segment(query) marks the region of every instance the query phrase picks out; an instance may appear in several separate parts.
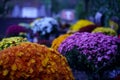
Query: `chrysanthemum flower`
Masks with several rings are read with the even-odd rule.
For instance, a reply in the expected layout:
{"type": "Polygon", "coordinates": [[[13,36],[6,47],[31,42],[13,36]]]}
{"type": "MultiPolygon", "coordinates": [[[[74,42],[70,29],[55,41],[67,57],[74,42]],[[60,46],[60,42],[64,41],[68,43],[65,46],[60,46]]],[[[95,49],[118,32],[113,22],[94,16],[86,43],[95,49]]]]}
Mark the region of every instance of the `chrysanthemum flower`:
{"type": "Polygon", "coordinates": [[[3,38],[1,42],[0,40],[0,50],[2,50],[12,46],[15,46],[21,43],[22,42],[27,42],[27,39],[26,38],[18,37],[11,37],[7,38],[3,38]]]}
{"type": "Polygon", "coordinates": [[[53,50],[53,49],[48,48],[45,46],[34,43],[24,42],[26,43],[22,43],[16,46],[11,47],[4,50],[0,51],[0,79],[3,80],[74,80],[73,76],[67,62],[65,57],[64,57],[59,53],[58,52],[53,50]]]}
{"type": "Polygon", "coordinates": [[[69,36],[72,34],[63,34],[61,35],[60,36],[53,40],[52,45],[51,47],[56,50],[58,50],[58,48],[63,41],[69,36]]]}
{"type": "Polygon", "coordinates": [[[116,36],[118,34],[115,32],[116,31],[110,28],[102,27],[98,27],[96,28],[91,32],[93,33],[97,33],[98,32],[102,33],[106,35],[116,36]]]}
{"type": "Polygon", "coordinates": [[[19,33],[22,33],[20,32],[25,33],[27,32],[27,29],[24,27],[16,25],[12,25],[8,27],[6,31],[6,36],[8,37],[19,36],[19,33]]]}
{"type": "Polygon", "coordinates": [[[86,26],[91,25],[95,24],[94,23],[88,20],[80,20],[78,21],[74,24],[74,25],[70,27],[70,31],[75,32],[86,26]]]}
{"type": "Polygon", "coordinates": [[[118,54],[120,43],[120,39],[112,36],[105,35],[101,33],[88,33],[86,32],[82,33],[76,32],[78,33],[73,34],[66,39],[62,42],[58,49],[59,52],[66,56],[67,55],[68,62],[72,64],[72,66],[77,66],[74,68],[80,68],[78,69],[82,68],[80,66],[84,67],[85,69],[85,65],[87,67],[90,67],[93,63],[94,67],[94,68],[98,68],[105,65],[110,61],[112,57],[118,54]],[[83,64],[80,63],[82,62],[83,64]],[[89,65],[87,64],[90,63],[89,65]]]}
{"type": "Polygon", "coordinates": [[[31,23],[31,26],[33,26],[32,29],[34,34],[36,34],[38,31],[40,35],[44,35],[56,32],[58,29],[59,28],[57,20],[53,19],[55,18],[48,17],[44,17],[46,18],[38,19],[36,20],[31,23]]]}

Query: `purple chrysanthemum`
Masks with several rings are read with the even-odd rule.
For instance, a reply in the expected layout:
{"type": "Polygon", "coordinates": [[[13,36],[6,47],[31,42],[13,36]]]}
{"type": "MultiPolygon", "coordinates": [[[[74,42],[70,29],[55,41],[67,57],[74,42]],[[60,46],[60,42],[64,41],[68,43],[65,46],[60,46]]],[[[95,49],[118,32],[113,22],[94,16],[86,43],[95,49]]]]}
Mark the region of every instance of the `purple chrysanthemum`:
{"type": "Polygon", "coordinates": [[[64,55],[69,51],[70,51],[75,47],[77,47],[77,49],[79,52],[79,54],[84,54],[87,58],[89,60],[94,61],[92,62],[96,65],[100,63],[104,64],[109,60],[115,55],[117,54],[118,46],[119,44],[120,46],[120,39],[117,38],[112,36],[108,36],[101,33],[88,33],[86,32],[82,33],[76,32],[78,33],[75,33],[67,38],[67,39],[62,42],[58,49],[58,51],[64,55]]]}

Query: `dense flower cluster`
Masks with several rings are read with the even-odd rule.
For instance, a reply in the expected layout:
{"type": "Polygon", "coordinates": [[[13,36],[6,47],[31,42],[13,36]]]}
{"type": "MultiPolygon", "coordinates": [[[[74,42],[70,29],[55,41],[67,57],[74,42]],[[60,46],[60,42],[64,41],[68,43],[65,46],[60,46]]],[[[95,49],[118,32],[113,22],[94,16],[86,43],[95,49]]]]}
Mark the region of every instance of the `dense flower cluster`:
{"type": "Polygon", "coordinates": [[[35,19],[32,23],[31,21],[30,25],[32,27],[36,26],[34,25],[40,22],[40,18],[35,19]]]}
{"type": "Polygon", "coordinates": [[[98,26],[96,25],[88,25],[84,27],[80,29],[79,28],[79,32],[91,32],[98,26]]]}
{"type": "Polygon", "coordinates": [[[53,50],[53,49],[48,48],[45,46],[34,43],[24,42],[26,43],[22,43],[16,46],[11,47],[4,50],[0,51],[0,79],[3,80],[74,80],[74,78],[69,67],[65,57],[64,57],[59,53],[58,52],[53,50]]]}
{"type": "Polygon", "coordinates": [[[2,50],[12,46],[15,46],[21,43],[22,42],[27,42],[27,39],[26,38],[18,37],[12,37],[8,38],[3,38],[1,42],[0,43],[0,50],[2,50]]]}
{"type": "Polygon", "coordinates": [[[61,35],[57,38],[53,40],[52,45],[51,47],[56,50],[58,50],[58,48],[63,41],[69,36],[72,34],[63,34],[61,35]]]}
{"type": "MultiPolygon", "coordinates": [[[[70,53],[74,55],[74,54],[78,52],[79,54],[78,56],[80,57],[80,55],[82,55],[86,57],[88,61],[92,61],[96,68],[100,67],[106,64],[113,56],[117,54],[118,49],[118,45],[120,45],[120,39],[112,36],[108,36],[101,33],[86,33],[88,32],[80,33],[78,32],[70,36],[65,40],[63,41],[58,49],[58,51],[64,55],[66,55],[67,52],[70,51],[76,47],[77,51],[77,52],[75,52],[76,50],[70,53]]],[[[84,57],[80,58],[81,59],[84,57]]],[[[80,61],[79,59],[78,61],[80,61]]],[[[79,62],[78,64],[80,64],[79,62]]]]}
{"type": "Polygon", "coordinates": [[[80,20],[78,21],[74,24],[74,25],[70,27],[70,31],[74,31],[73,32],[80,30],[80,29],[89,25],[93,25],[94,23],[88,20],[80,20]]]}
{"type": "Polygon", "coordinates": [[[92,31],[93,33],[100,32],[106,35],[109,35],[114,36],[118,34],[114,31],[116,30],[111,29],[111,28],[99,27],[97,28],[92,31]]]}
{"type": "Polygon", "coordinates": [[[21,26],[16,25],[12,25],[8,27],[6,31],[6,36],[8,37],[19,36],[20,33],[23,32],[21,33],[26,33],[27,32],[26,28],[21,26]]]}
{"type": "Polygon", "coordinates": [[[54,18],[48,17],[47,17],[40,19],[36,20],[30,24],[32,25],[30,26],[34,26],[32,27],[33,33],[35,33],[39,32],[41,36],[42,35],[45,35],[51,33],[56,30],[58,29],[58,23],[54,18]]]}

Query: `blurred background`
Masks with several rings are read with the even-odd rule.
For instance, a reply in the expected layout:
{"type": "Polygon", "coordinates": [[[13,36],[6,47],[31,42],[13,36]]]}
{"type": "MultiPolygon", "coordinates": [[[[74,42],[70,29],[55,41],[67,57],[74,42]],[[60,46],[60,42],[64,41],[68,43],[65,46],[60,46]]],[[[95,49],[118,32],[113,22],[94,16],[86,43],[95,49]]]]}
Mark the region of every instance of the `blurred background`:
{"type": "Polygon", "coordinates": [[[69,17],[68,15],[71,14],[72,18],[72,19],[69,20],[71,20],[76,19],[83,18],[87,18],[91,17],[90,18],[95,16],[97,12],[102,13],[100,14],[107,16],[105,17],[118,16],[120,15],[119,10],[120,12],[119,4],[120,6],[120,0],[106,0],[108,1],[104,0],[33,0],[35,1],[31,0],[1,0],[0,3],[0,17],[6,17],[23,18],[34,18],[48,16],[61,17],[67,19],[65,18],[69,19],[69,17]],[[66,14],[66,18],[65,16],[66,14]]]}
{"type": "Polygon", "coordinates": [[[83,19],[87,19],[95,23],[100,26],[108,26],[109,24],[109,20],[113,20],[118,24],[120,25],[120,18],[119,20],[120,14],[120,0],[0,0],[0,31],[1,35],[4,35],[4,33],[7,27],[12,24],[15,23],[17,24],[21,22],[28,23],[32,22],[33,20],[37,18],[50,17],[56,18],[58,20],[62,23],[66,23],[71,24],[75,23],[78,20],[83,19]]]}

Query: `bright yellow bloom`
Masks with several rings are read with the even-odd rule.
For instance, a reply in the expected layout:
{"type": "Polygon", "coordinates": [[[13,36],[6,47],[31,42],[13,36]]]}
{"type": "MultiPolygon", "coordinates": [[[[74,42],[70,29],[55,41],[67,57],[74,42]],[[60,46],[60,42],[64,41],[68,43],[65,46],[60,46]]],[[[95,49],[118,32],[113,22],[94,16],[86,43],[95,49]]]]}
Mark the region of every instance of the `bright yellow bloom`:
{"type": "Polygon", "coordinates": [[[93,33],[100,32],[106,35],[109,35],[114,36],[118,34],[115,32],[116,31],[110,28],[102,27],[98,27],[96,28],[91,32],[93,33]]]}
{"type": "Polygon", "coordinates": [[[85,19],[77,21],[74,25],[70,27],[70,31],[75,32],[79,30],[84,27],[88,26],[89,25],[93,25],[94,23],[88,20],[83,20],[85,19]]]}
{"type": "Polygon", "coordinates": [[[3,38],[1,42],[0,43],[0,50],[2,50],[12,46],[15,46],[21,43],[22,42],[27,42],[27,39],[26,38],[18,37],[12,37],[8,38],[3,38]]]}

